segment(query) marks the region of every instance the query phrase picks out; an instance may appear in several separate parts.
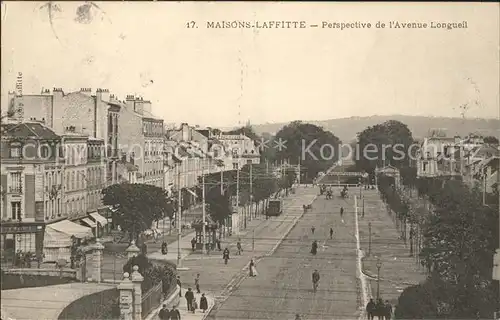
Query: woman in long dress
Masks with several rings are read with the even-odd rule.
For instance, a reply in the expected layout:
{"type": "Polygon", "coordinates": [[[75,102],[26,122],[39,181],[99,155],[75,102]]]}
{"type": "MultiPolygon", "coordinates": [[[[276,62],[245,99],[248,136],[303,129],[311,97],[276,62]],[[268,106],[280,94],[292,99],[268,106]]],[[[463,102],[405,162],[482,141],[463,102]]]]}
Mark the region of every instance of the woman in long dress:
{"type": "Polygon", "coordinates": [[[255,265],[254,259],[251,259],[249,266],[249,274],[252,278],[253,277],[257,276],[258,273],[257,272],[255,265]]]}

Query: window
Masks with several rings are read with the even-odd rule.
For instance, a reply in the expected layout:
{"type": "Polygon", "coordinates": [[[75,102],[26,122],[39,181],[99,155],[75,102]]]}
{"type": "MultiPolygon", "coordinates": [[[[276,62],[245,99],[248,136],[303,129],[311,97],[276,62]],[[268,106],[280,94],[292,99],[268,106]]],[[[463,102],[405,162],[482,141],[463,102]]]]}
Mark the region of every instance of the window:
{"type": "Polygon", "coordinates": [[[427,171],[428,162],[423,162],[423,170],[424,172],[427,171]]]}
{"type": "Polygon", "coordinates": [[[21,172],[13,172],[15,173],[11,173],[11,181],[10,192],[15,192],[19,193],[22,192],[22,179],[21,172]]]}
{"type": "Polygon", "coordinates": [[[71,190],[74,190],[76,188],[75,181],[75,172],[71,172],[71,190]]]}
{"type": "Polygon", "coordinates": [[[10,146],[10,157],[13,158],[20,158],[21,156],[21,144],[19,143],[12,143],[10,146]]]}
{"type": "Polygon", "coordinates": [[[19,201],[14,201],[16,202],[11,202],[11,216],[12,220],[20,220],[21,218],[21,202],[19,201]]]}

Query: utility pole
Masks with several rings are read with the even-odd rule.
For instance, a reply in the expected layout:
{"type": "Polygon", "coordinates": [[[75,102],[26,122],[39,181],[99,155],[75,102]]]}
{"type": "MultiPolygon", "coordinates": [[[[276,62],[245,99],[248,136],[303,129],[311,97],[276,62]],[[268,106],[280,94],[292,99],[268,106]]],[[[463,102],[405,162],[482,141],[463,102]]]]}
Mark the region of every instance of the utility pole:
{"type": "Polygon", "coordinates": [[[301,178],[301,158],[299,155],[298,160],[298,183],[300,186],[301,178]]]}
{"type": "Polygon", "coordinates": [[[369,245],[368,254],[370,257],[371,253],[371,241],[372,243],[371,238],[372,238],[371,227],[371,222],[368,223],[369,233],[369,245]]]}
{"type": "Polygon", "coordinates": [[[253,166],[254,165],[250,164],[250,180],[249,184],[250,192],[250,219],[252,219],[253,212],[253,179],[252,175],[253,169],[252,170],[253,166]]]}
{"type": "Polygon", "coordinates": [[[203,171],[202,174],[202,221],[203,227],[202,231],[203,241],[203,254],[207,253],[206,252],[206,243],[207,245],[206,238],[206,220],[205,191],[205,176],[203,171]]]}
{"type": "Polygon", "coordinates": [[[181,201],[181,183],[180,185],[181,179],[181,174],[179,170],[178,175],[178,200],[177,221],[177,226],[178,230],[177,241],[177,248],[178,252],[177,257],[177,268],[181,268],[181,249],[180,245],[181,241],[181,230],[182,232],[181,225],[181,208],[182,210],[181,201]]]}
{"type": "Polygon", "coordinates": [[[484,171],[483,169],[483,190],[482,194],[483,206],[486,205],[486,192],[487,182],[487,178],[486,180],[487,175],[484,171]]]}
{"type": "Polygon", "coordinates": [[[222,196],[223,194],[223,183],[224,185],[223,180],[223,171],[221,168],[220,177],[220,190],[222,196]]]}
{"type": "MultiPolygon", "coordinates": [[[[238,164],[237,170],[237,174],[236,197],[236,211],[238,219],[239,222],[239,219],[239,186],[239,162],[238,164]]],[[[239,225],[238,227],[238,233],[239,231],[239,225]]]]}

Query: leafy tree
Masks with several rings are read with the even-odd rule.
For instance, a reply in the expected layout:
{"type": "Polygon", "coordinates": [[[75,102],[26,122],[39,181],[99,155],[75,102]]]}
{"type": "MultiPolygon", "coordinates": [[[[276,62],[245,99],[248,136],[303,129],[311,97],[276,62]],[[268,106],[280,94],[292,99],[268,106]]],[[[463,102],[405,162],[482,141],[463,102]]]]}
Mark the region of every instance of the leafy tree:
{"type": "Polygon", "coordinates": [[[494,144],[498,145],[499,143],[499,141],[497,137],[493,136],[488,136],[484,137],[484,143],[490,144],[494,144]]]}
{"type": "Polygon", "coordinates": [[[242,134],[248,137],[254,141],[260,140],[261,138],[260,136],[256,134],[253,128],[250,124],[248,124],[244,126],[240,128],[225,132],[227,133],[225,134],[236,135],[242,134]]]}
{"type": "Polygon", "coordinates": [[[409,153],[414,151],[410,147],[414,142],[411,132],[406,125],[398,121],[392,120],[366,128],[358,134],[358,147],[355,161],[358,168],[372,175],[376,167],[382,167],[389,164],[399,168],[408,167],[410,163],[409,153]]]}
{"type": "Polygon", "coordinates": [[[169,211],[167,195],[165,191],[159,187],[143,184],[133,184],[123,183],[112,185],[102,190],[104,204],[113,206],[116,210],[114,217],[123,230],[129,233],[131,239],[135,239],[137,241],[140,233],[150,228],[153,222],[166,217],[172,218],[173,211],[169,211]]]}
{"type": "Polygon", "coordinates": [[[277,161],[286,160],[295,166],[299,163],[306,168],[307,180],[311,181],[316,177],[319,172],[325,171],[333,165],[339,158],[339,148],[341,141],[332,133],[312,124],[304,123],[300,121],[294,121],[282,128],[276,135],[273,144],[277,149],[275,160],[277,161]]]}
{"type": "MultiPolygon", "coordinates": [[[[498,284],[491,280],[492,268],[492,257],[498,242],[498,213],[497,209],[482,205],[482,198],[481,191],[476,188],[471,189],[460,180],[431,178],[425,178],[417,180],[417,188],[420,196],[427,196],[433,205],[433,209],[426,218],[422,227],[424,231],[423,248],[420,255],[424,261],[428,261],[432,266],[432,277],[426,281],[426,285],[446,287],[446,293],[433,299],[438,303],[449,305],[449,311],[447,316],[459,319],[476,317],[478,311],[481,317],[489,317],[493,313],[498,295],[498,284]]],[[[400,300],[410,299],[401,296],[400,300]]]]}

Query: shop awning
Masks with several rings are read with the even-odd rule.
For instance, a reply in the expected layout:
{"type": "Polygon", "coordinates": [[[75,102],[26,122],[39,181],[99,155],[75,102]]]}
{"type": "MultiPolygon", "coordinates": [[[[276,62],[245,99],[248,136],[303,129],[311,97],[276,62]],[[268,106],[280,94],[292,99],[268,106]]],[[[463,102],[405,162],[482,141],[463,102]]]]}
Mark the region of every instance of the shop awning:
{"type": "Polygon", "coordinates": [[[90,216],[97,222],[102,226],[105,226],[108,222],[106,218],[100,215],[96,212],[92,212],[91,214],[90,212],[90,216]]]}
{"type": "Polygon", "coordinates": [[[68,220],[64,220],[48,225],[47,224],[46,229],[52,229],[59,232],[64,233],[70,236],[74,236],[81,239],[88,238],[92,238],[93,234],[91,229],[80,225],[75,223],[68,220]]]}
{"type": "Polygon", "coordinates": [[[96,223],[89,218],[83,218],[82,221],[83,222],[90,227],[93,228],[97,227],[96,223]]]}
{"type": "Polygon", "coordinates": [[[64,220],[52,224],[46,225],[45,231],[44,242],[44,247],[50,248],[65,247],[69,247],[71,244],[71,236],[73,236],[80,239],[93,238],[93,234],[91,229],[72,222],[68,220],[64,220]]]}

